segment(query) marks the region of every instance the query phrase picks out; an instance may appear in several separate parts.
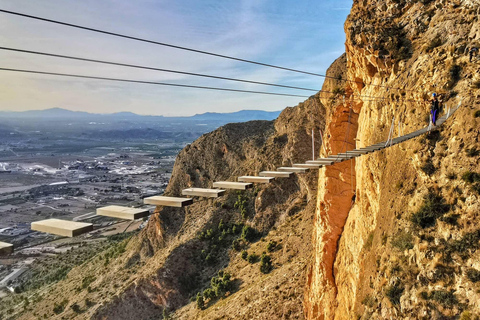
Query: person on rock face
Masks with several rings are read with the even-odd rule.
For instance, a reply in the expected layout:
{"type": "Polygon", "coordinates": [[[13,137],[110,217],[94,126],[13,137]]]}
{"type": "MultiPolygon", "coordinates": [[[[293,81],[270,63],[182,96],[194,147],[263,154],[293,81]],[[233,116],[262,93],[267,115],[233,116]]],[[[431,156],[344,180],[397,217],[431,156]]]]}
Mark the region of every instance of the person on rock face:
{"type": "Polygon", "coordinates": [[[469,51],[469,61],[472,62],[473,55],[477,56],[478,54],[478,48],[476,47],[472,47],[469,51]]]}
{"type": "Polygon", "coordinates": [[[433,93],[432,96],[433,97],[431,101],[431,109],[432,121],[433,125],[436,125],[436,122],[439,110],[439,101],[436,93],[433,93]]]}

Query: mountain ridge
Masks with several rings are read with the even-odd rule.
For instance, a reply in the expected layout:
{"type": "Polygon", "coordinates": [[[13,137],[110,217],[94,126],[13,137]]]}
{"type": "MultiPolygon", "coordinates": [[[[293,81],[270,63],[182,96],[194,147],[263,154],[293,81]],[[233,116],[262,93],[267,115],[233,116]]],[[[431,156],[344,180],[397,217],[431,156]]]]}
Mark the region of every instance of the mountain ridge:
{"type": "Polygon", "coordinates": [[[273,120],[277,118],[282,111],[246,110],[242,110],[234,112],[219,113],[217,112],[209,112],[198,114],[191,116],[180,116],[172,117],[160,115],[142,115],[131,112],[125,111],[113,113],[93,113],[82,111],[75,111],[62,108],[48,108],[50,109],[37,110],[15,111],[0,111],[0,117],[6,117],[10,118],[17,117],[26,118],[43,116],[42,117],[54,118],[89,117],[95,117],[136,118],[151,118],[174,119],[210,120],[225,120],[232,119],[244,121],[255,120],[273,120]]]}

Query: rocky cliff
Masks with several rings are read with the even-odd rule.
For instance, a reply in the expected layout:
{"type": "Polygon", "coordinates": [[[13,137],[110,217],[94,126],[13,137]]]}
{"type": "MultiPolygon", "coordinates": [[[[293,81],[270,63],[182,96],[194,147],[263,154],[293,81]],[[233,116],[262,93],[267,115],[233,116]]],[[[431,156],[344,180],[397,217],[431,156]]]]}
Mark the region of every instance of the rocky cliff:
{"type": "Polygon", "coordinates": [[[479,162],[478,149],[479,129],[474,110],[478,110],[480,81],[478,60],[470,63],[466,52],[480,40],[479,3],[472,1],[355,1],[346,23],[346,82],[329,79],[330,87],[338,86],[344,90],[346,99],[335,105],[325,125],[330,135],[326,153],[334,153],[386,140],[393,121],[395,137],[401,131],[407,133],[426,125],[428,120],[426,99],[434,92],[441,95],[444,111],[462,101],[462,108],[441,128],[427,135],[374,154],[357,158],[355,162],[321,169],[313,241],[315,250],[306,288],[305,311],[308,319],[442,319],[460,317],[471,320],[479,313],[477,280],[479,236],[475,221],[478,214],[479,191],[475,185],[479,162]]]}

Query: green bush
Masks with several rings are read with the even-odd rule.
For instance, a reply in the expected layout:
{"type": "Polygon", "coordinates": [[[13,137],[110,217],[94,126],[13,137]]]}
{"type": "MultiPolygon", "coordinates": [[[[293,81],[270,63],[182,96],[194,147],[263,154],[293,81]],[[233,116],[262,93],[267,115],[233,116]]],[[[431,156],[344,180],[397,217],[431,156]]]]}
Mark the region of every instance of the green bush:
{"type": "Polygon", "coordinates": [[[82,279],[82,289],[85,289],[92,283],[96,280],[96,277],[92,275],[89,275],[82,279]]]}
{"type": "Polygon", "coordinates": [[[472,251],[477,250],[480,246],[480,229],[473,232],[465,234],[462,238],[458,240],[454,240],[450,242],[445,244],[444,250],[442,251],[444,255],[444,260],[451,261],[451,254],[455,253],[459,254],[462,259],[467,259],[472,251]]]}
{"type": "Polygon", "coordinates": [[[56,314],[60,314],[64,311],[65,307],[68,303],[68,300],[64,299],[60,304],[55,303],[54,305],[53,312],[56,314]]]}
{"type": "Polygon", "coordinates": [[[462,174],[462,180],[463,180],[468,183],[480,182],[480,174],[474,172],[468,171],[462,174]]]}
{"type": "Polygon", "coordinates": [[[246,241],[250,242],[254,240],[256,238],[257,234],[256,230],[249,226],[244,226],[242,230],[241,238],[245,240],[246,241]]]}
{"type": "Polygon", "coordinates": [[[241,215],[244,220],[247,219],[248,215],[247,206],[247,201],[248,199],[246,195],[240,193],[238,196],[237,200],[234,205],[234,208],[239,209],[241,215]]]}
{"type": "Polygon", "coordinates": [[[470,269],[467,269],[466,274],[469,280],[473,282],[479,282],[480,280],[480,271],[472,268],[468,268],[470,269]]]}
{"type": "Polygon", "coordinates": [[[232,249],[236,251],[240,251],[242,247],[241,242],[239,239],[234,239],[232,243],[232,249]]]}
{"type": "Polygon", "coordinates": [[[199,292],[198,294],[197,292],[196,300],[196,304],[198,309],[204,309],[204,300],[203,295],[199,292]]]}
{"type": "Polygon", "coordinates": [[[400,283],[396,283],[391,286],[387,288],[385,293],[388,298],[393,305],[397,305],[400,304],[400,299],[404,291],[404,286],[400,283]]]}
{"type": "Polygon", "coordinates": [[[462,70],[461,66],[455,64],[450,67],[449,72],[452,82],[455,83],[459,81],[461,77],[460,76],[462,70]]]}
{"type": "Polygon", "coordinates": [[[267,246],[267,251],[270,252],[274,251],[275,250],[277,246],[277,242],[273,240],[269,241],[269,242],[267,246]]]}
{"type": "Polygon", "coordinates": [[[248,255],[247,260],[249,263],[253,264],[257,262],[258,260],[258,255],[255,254],[255,253],[251,253],[253,254],[248,255]]]}
{"type": "Polygon", "coordinates": [[[423,171],[423,172],[430,176],[436,172],[436,169],[431,160],[427,160],[425,164],[419,168],[423,171]]]}
{"type": "Polygon", "coordinates": [[[470,157],[475,157],[479,155],[480,154],[480,150],[477,150],[476,147],[472,147],[474,148],[466,149],[467,156],[470,157]]]}
{"type": "Polygon", "coordinates": [[[247,260],[248,254],[249,253],[245,250],[243,250],[241,254],[241,258],[244,260],[247,260]]]}
{"type": "Polygon", "coordinates": [[[453,226],[457,226],[458,224],[458,219],[460,218],[460,214],[452,214],[440,218],[440,220],[444,222],[453,226]]]}
{"type": "Polygon", "coordinates": [[[366,249],[370,249],[372,246],[374,237],[374,233],[372,232],[371,232],[368,237],[364,245],[365,250],[366,249]]]}
{"type": "Polygon", "coordinates": [[[437,291],[433,291],[431,294],[430,298],[436,301],[446,307],[452,307],[457,304],[458,304],[458,301],[456,297],[452,291],[449,291],[439,290],[437,291]]]}
{"type": "Polygon", "coordinates": [[[75,303],[69,307],[76,313],[81,313],[81,309],[79,305],[76,303],[75,303]]]}
{"type": "Polygon", "coordinates": [[[266,274],[272,271],[273,269],[273,265],[271,259],[271,257],[269,256],[264,252],[261,257],[260,262],[261,260],[260,267],[260,271],[265,274],[266,274]]]}
{"type": "MultiPolygon", "coordinates": [[[[476,110],[474,113],[474,117],[476,118],[480,117],[480,110],[476,110]]],[[[479,82],[479,89],[480,87],[480,80],[479,82]]]]}
{"type": "Polygon", "coordinates": [[[412,234],[405,231],[400,231],[393,237],[391,242],[392,246],[399,249],[403,251],[405,250],[412,249],[413,247],[413,238],[412,234]]]}
{"type": "Polygon", "coordinates": [[[364,305],[370,308],[372,308],[375,304],[376,302],[375,297],[369,294],[360,302],[364,305]]]}
{"type": "Polygon", "coordinates": [[[424,202],[416,213],[412,214],[411,219],[412,223],[422,228],[426,228],[434,226],[436,224],[436,220],[446,214],[450,209],[450,205],[446,204],[444,198],[441,196],[430,191],[424,198],[424,202]]]}
{"type": "Polygon", "coordinates": [[[233,290],[233,283],[231,279],[231,275],[227,272],[220,270],[217,277],[212,277],[210,283],[210,287],[206,289],[202,292],[198,292],[196,296],[196,300],[197,308],[202,309],[209,306],[205,304],[214,299],[223,297],[229,291],[233,290]]]}

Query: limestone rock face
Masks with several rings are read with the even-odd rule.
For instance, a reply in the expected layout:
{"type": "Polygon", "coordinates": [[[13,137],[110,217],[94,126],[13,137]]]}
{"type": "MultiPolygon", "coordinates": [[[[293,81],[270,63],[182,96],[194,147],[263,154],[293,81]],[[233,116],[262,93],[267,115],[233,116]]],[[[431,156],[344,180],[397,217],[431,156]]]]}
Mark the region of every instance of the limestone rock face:
{"type": "Polygon", "coordinates": [[[426,126],[429,112],[427,100],[434,91],[442,97],[444,112],[462,102],[463,107],[438,131],[380,152],[322,169],[320,173],[313,239],[315,249],[308,275],[305,297],[306,319],[413,319],[458,316],[465,312],[478,313],[478,307],[472,298],[473,283],[465,284],[466,260],[468,255],[453,259],[442,254],[435,261],[432,251],[449,248],[451,238],[461,239],[475,230],[468,222],[477,215],[469,213],[478,206],[467,199],[479,196],[468,185],[464,191],[469,195],[460,200],[456,187],[463,184],[460,178],[465,170],[478,171],[478,154],[464,149],[478,148],[478,121],[473,118],[473,110],[478,108],[480,95],[477,75],[480,69],[478,62],[470,63],[466,54],[471,46],[479,45],[478,25],[479,3],[472,1],[355,1],[345,27],[347,38],[344,82],[329,79],[323,88],[346,94],[345,98],[323,99],[324,104],[331,104],[326,119],[327,153],[345,152],[345,148],[362,147],[386,140],[392,128],[395,137],[426,126]],[[458,215],[458,222],[447,223],[437,219],[434,226],[423,228],[411,222],[411,216],[423,206],[426,194],[434,193],[451,205],[448,215],[458,215]],[[356,196],[353,203],[351,183],[356,196]]]}

